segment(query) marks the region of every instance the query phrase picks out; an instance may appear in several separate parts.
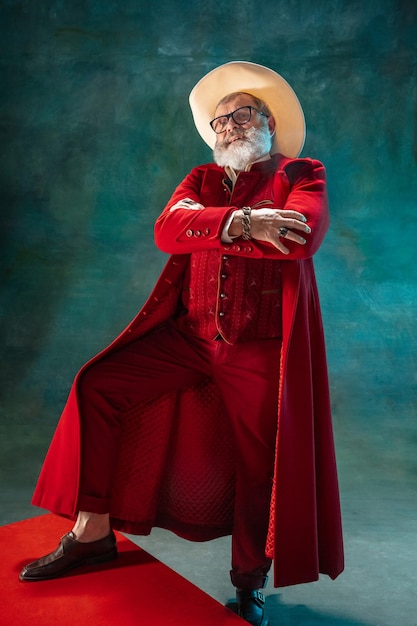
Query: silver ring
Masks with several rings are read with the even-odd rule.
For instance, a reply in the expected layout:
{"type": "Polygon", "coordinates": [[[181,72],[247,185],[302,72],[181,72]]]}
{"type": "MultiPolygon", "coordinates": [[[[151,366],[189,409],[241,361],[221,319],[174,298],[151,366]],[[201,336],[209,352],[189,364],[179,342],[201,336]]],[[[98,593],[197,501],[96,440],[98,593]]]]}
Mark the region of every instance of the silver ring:
{"type": "Polygon", "coordinates": [[[282,228],[279,228],[279,233],[280,237],[285,238],[287,234],[289,229],[284,227],[280,227],[282,228]]]}

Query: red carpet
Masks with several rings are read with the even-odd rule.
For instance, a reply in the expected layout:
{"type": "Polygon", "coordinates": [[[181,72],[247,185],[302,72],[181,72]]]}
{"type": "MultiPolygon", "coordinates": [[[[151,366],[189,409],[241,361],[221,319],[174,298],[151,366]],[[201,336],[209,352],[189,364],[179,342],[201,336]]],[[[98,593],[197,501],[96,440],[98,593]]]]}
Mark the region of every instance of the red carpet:
{"type": "Polygon", "coordinates": [[[6,626],[64,626],[68,625],[93,626],[169,626],[243,626],[246,622],[169,568],[141,549],[118,532],[119,559],[107,564],[81,568],[61,579],[32,583],[23,583],[18,580],[18,575],[23,565],[55,549],[60,537],[71,529],[71,523],[61,518],[48,514],[5,526],[0,528],[0,551],[1,559],[0,582],[0,624],[6,626]]]}

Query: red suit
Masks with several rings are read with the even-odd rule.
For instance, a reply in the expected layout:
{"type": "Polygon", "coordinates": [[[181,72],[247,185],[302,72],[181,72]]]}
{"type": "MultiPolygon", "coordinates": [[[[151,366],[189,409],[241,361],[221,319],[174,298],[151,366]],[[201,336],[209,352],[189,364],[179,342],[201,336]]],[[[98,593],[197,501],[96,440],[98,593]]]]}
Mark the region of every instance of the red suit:
{"type": "MultiPolygon", "coordinates": [[[[227,345],[273,338],[282,342],[276,387],[278,412],[274,472],[266,553],[274,559],[276,587],[316,580],[320,571],[334,578],[343,570],[343,552],[339,501],[322,322],[312,259],[329,227],[324,167],[312,159],[287,159],[277,154],[270,160],[254,164],[249,172],[240,172],[232,193],[225,179],[224,169],[212,164],[194,168],[176,190],[154,227],[157,246],[172,255],[148,300],[133,321],[112,344],[83,367],[76,379],[43,467],[32,503],[59,514],[74,517],[80,507],[81,438],[79,385],[88,368],[175,318],[180,331],[211,341],[219,335],[227,345]],[[305,215],[312,231],[303,247],[286,240],[290,253],[285,256],[269,243],[238,239],[225,244],[220,239],[227,219],[237,207],[263,205],[295,210],[305,215]],[[186,198],[190,208],[183,207],[186,198]]],[[[190,540],[205,540],[232,533],[235,482],[232,435],[224,418],[224,407],[214,382],[208,378],[182,390],[161,394],[149,401],[135,404],[124,411],[122,433],[112,473],[112,486],[109,504],[113,527],[136,534],[148,534],[153,526],[163,526],[190,540]]]]}

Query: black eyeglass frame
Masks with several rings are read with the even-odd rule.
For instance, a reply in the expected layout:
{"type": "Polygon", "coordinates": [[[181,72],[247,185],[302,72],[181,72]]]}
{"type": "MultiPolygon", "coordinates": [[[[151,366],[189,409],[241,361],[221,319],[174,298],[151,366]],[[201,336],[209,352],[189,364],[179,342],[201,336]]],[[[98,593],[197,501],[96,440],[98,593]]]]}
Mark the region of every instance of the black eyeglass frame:
{"type": "Polygon", "coordinates": [[[252,115],[252,111],[255,111],[261,115],[266,117],[270,117],[265,112],[261,111],[255,107],[250,105],[246,105],[237,108],[237,109],[230,113],[215,117],[214,119],[210,121],[210,125],[212,129],[216,134],[220,134],[224,132],[228,123],[231,117],[235,123],[239,125],[243,125],[248,123],[251,119],[252,115]],[[237,112],[242,109],[249,109],[249,119],[244,122],[240,122],[236,120],[234,116],[237,112]],[[226,118],[226,121],[224,125],[223,130],[216,131],[214,127],[214,123],[221,118],[226,118]]]}

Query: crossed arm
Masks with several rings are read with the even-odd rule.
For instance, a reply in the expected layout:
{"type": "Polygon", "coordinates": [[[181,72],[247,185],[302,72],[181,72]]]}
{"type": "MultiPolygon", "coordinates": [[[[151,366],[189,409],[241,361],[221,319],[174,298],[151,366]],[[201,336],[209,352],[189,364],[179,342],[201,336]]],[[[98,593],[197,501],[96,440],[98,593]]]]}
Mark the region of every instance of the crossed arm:
{"type": "Polygon", "coordinates": [[[242,236],[242,206],[211,206],[211,192],[207,197],[200,191],[205,184],[206,169],[204,167],[194,169],[177,188],[155,225],[155,240],[158,247],[165,252],[179,254],[214,248],[227,249],[228,253],[256,257],[278,258],[291,260],[310,257],[316,252],[322,241],[327,230],[329,221],[324,167],[319,161],[306,160],[294,164],[294,168],[290,173],[289,192],[284,206],[252,206],[251,217],[250,242],[245,242],[242,236]],[[225,229],[235,245],[226,245],[223,238],[225,229]],[[284,237],[279,230],[283,228],[288,229],[284,237]]]}

